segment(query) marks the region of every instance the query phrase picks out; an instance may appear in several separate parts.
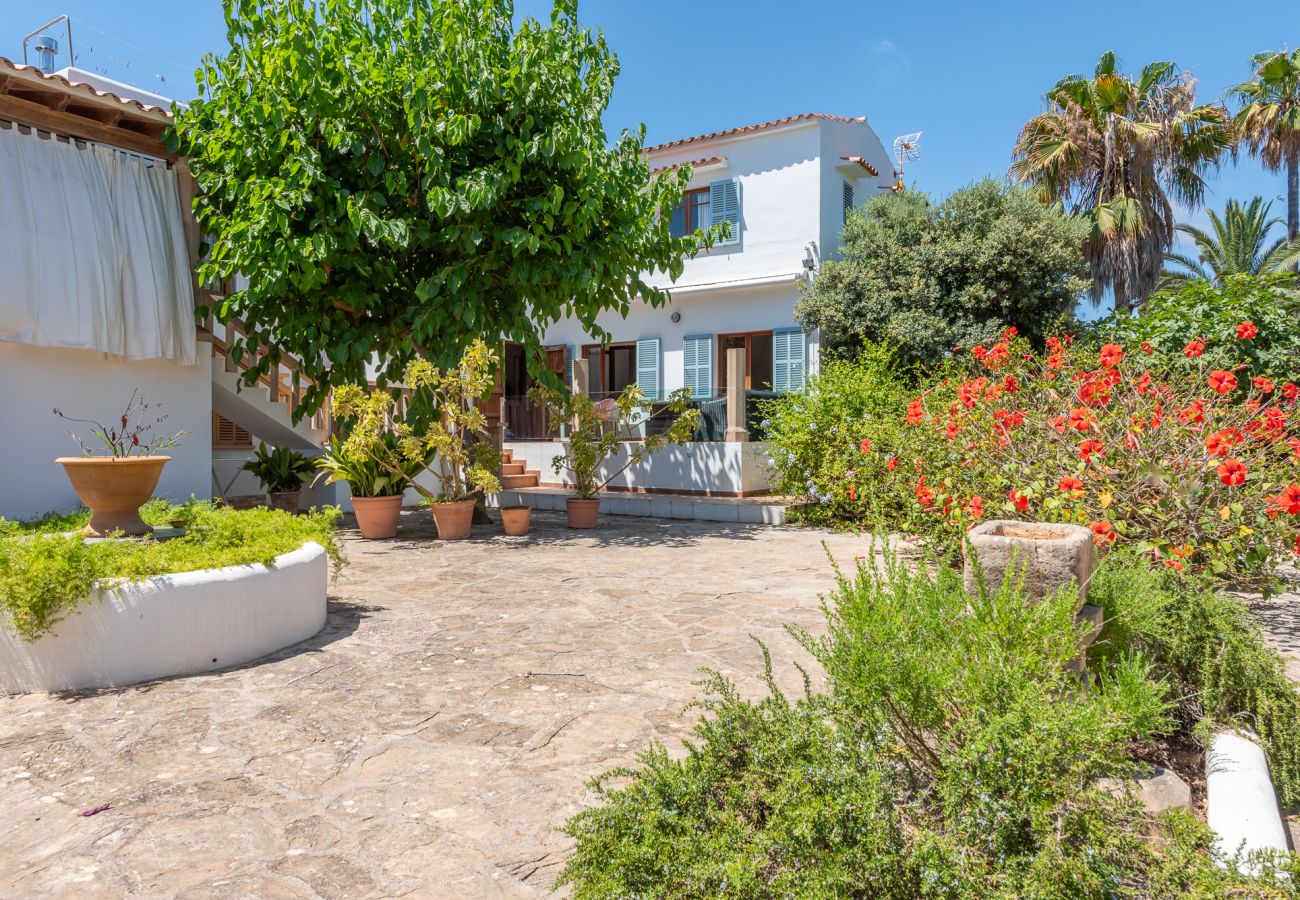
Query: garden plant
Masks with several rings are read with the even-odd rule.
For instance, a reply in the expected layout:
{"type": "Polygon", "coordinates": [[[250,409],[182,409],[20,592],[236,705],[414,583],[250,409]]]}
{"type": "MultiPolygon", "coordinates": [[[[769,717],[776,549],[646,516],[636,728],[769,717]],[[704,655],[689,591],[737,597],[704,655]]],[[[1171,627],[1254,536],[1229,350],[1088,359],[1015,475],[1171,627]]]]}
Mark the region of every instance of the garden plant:
{"type": "Polygon", "coordinates": [[[242,468],[258,478],[263,488],[271,495],[272,503],[291,512],[297,510],[299,491],[311,478],[316,469],[316,461],[300,452],[284,446],[268,448],[265,442],[260,442],[253,459],[246,463],[242,468]]]}

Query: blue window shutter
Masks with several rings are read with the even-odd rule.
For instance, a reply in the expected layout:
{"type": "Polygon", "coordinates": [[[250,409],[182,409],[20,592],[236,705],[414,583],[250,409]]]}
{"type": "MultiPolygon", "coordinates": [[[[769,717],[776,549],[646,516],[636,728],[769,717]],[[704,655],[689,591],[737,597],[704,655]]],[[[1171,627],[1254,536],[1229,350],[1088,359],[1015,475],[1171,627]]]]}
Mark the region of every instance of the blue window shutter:
{"type": "Polygon", "coordinates": [[[775,391],[784,393],[802,390],[805,384],[805,343],[803,331],[796,328],[778,330],[773,332],[773,387],[775,391]]]}
{"type": "Polygon", "coordinates": [[[847,181],[843,182],[843,206],[844,222],[847,223],[854,206],[854,186],[847,181]]]}
{"type": "Polygon", "coordinates": [[[711,225],[715,226],[725,221],[730,224],[730,234],[728,238],[719,241],[718,244],[723,246],[740,244],[741,221],[740,186],[735,178],[711,183],[709,187],[710,193],[710,209],[711,225]]]}
{"type": "Polygon", "coordinates": [[[703,398],[713,396],[713,335],[695,335],[684,337],[683,345],[684,386],[690,390],[692,397],[703,398]]]}
{"type": "Polygon", "coordinates": [[[636,381],[641,390],[648,399],[655,400],[660,400],[660,340],[656,338],[638,340],[636,344],[636,381]]]}
{"type": "Polygon", "coordinates": [[[576,357],[576,349],[575,345],[566,345],[565,350],[564,372],[566,386],[572,391],[574,382],[573,375],[573,364],[576,357]]]}

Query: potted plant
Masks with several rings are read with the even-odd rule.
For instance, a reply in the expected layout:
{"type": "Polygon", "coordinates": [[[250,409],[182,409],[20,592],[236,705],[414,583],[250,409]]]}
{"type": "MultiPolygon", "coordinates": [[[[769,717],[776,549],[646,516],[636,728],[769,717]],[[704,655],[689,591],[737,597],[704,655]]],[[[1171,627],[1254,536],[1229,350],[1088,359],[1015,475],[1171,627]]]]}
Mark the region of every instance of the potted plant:
{"type": "Polygon", "coordinates": [[[395,536],[406,489],[415,478],[426,469],[431,460],[431,454],[409,461],[402,455],[398,437],[391,431],[386,431],[381,437],[383,452],[387,457],[397,460],[400,472],[389,472],[368,452],[361,451],[332,435],[325,454],[315,462],[321,473],[316,477],[328,484],[342,481],[348,483],[358,527],[363,537],[370,540],[385,539],[395,536]]]}
{"type": "Polygon", "coordinates": [[[270,508],[293,513],[299,510],[302,486],[310,479],[316,467],[313,459],[298,451],[285,447],[268,448],[265,442],[260,442],[253,458],[241,468],[256,476],[268,495],[270,508]]]}
{"type": "Polygon", "coordinates": [[[365,391],[354,385],[345,385],[335,391],[334,414],[356,419],[343,445],[347,452],[368,455],[383,470],[395,476],[407,471],[407,465],[433,457],[439,484],[435,493],[413,480],[409,483],[432,510],[439,537],[445,540],[469,537],[476,497],[499,492],[500,457],[488,439],[486,417],[478,404],[491,393],[498,365],[498,357],[482,339],[471,344],[456,367],[443,372],[424,359],[413,360],[403,378],[414,395],[405,417],[396,416],[394,395],[384,391],[365,391]],[[383,436],[391,430],[397,441],[390,445],[383,436]]]}
{"type": "Polygon", "coordinates": [[[91,434],[100,447],[90,446],[74,432],[68,431],[81,448],[82,456],[57,458],[56,462],[63,466],[79,499],[93,514],[84,532],[90,535],[101,536],[114,532],[130,535],[145,535],[153,530],[140,519],[138,510],[152,495],[164,467],[171,458],[159,452],[176,447],[185,431],[168,437],[153,433],[155,428],[168,419],[167,414],[150,417],[157,404],[147,403],[137,390],[133,392],[127,405],[116,421],[116,427],[105,425],[95,420],[74,418],[55,408],[52,413],[67,421],[91,425],[91,434]]]}
{"type": "Polygon", "coordinates": [[[597,523],[601,491],[630,467],[666,446],[689,440],[697,424],[699,411],[691,407],[689,390],[675,391],[665,404],[653,404],[636,384],[628,385],[618,397],[596,401],[585,394],[563,391],[539,381],[532,387],[533,400],[547,405],[554,415],[572,424],[564,453],[553,458],[552,465],[556,475],[568,472],[575,489],[575,496],[566,500],[569,528],[594,528],[597,523]],[[603,463],[626,445],[626,461],[602,475],[603,463]],[[668,423],[666,429],[645,427],[645,438],[640,440],[641,427],[663,415],[668,423]]]}
{"type": "Polygon", "coordinates": [[[503,531],[508,536],[526,536],[530,527],[531,506],[523,505],[500,506],[499,511],[501,515],[503,531]]]}

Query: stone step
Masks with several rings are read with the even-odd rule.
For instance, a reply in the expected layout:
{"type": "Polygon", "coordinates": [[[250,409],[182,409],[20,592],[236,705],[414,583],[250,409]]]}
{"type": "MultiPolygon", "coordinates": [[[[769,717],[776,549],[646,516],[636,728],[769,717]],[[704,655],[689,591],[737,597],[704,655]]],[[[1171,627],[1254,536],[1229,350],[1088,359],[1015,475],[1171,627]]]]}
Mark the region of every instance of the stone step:
{"type": "Polygon", "coordinates": [[[534,488],[538,486],[539,482],[539,474],[535,473],[517,474],[504,474],[501,479],[503,488],[509,490],[524,488],[534,488]]]}
{"type": "Polygon", "coordinates": [[[513,462],[513,450],[510,448],[506,448],[501,451],[501,458],[503,463],[509,463],[513,462]]]}
{"type": "Polygon", "coordinates": [[[512,462],[508,461],[502,463],[502,475],[523,475],[526,471],[525,463],[521,462],[512,462]]]}

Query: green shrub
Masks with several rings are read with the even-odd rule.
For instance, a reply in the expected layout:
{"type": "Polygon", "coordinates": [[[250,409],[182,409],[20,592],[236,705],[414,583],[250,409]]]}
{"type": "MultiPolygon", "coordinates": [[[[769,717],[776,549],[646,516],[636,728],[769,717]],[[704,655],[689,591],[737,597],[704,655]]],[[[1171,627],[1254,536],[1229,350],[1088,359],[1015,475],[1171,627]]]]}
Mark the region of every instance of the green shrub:
{"type": "Polygon", "coordinates": [[[827,636],[793,632],[827,672],[827,688],[791,702],[776,688],[765,648],[766,698],[748,702],[717,672],[705,679],[705,714],[680,760],[658,744],[640,754],[638,766],[609,773],[593,783],[601,804],[580,813],[564,826],[577,845],[557,884],[571,886],[575,897],[881,897],[886,898],[1283,896],[1275,866],[1298,872],[1292,859],[1270,861],[1257,879],[1218,866],[1209,830],[1182,812],[1151,818],[1133,801],[1097,790],[1097,779],[1131,772],[1130,747],[1171,727],[1169,685],[1149,676],[1147,661],[1137,652],[1116,653],[1087,690],[1063,666],[1077,653],[1076,598],[1070,591],[1029,606],[1014,581],[971,599],[951,567],[913,569],[888,559],[880,576],[841,577],[826,604],[827,636]]]}
{"type": "Polygon", "coordinates": [[[902,412],[908,398],[905,376],[891,351],[882,345],[867,343],[857,361],[827,361],[819,374],[809,380],[803,391],[761,403],[761,428],[769,445],[773,492],[803,499],[807,505],[792,510],[792,517],[816,524],[845,524],[873,520],[868,460],[861,451],[864,437],[886,446],[902,427],[902,412]]]}
{"type": "Polygon", "coordinates": [[[88,513],[46,517],[25,525],[0,520],[0,617],[5,627],[27,640],[36,640],[90,597],[94,582],[110,579],[141,580],[150,576],[253,563],[270,564],[275,558],[313,540],[326,548],[337,567],[343,560],[334,538],[338,509],[327,508],[296,516],[263,508],[241,511],[196,502],[177,507],[155,500],[142,509],[142,517],[154,525],[181,519],[189,529],[184,536],[164,541],[130,540],[86,543],[79,534],[58,533],[86,524],[88,513]]]}
{"type": "Polygon", "coordinates": [[[1125,653],[1139,652],[1152,662],[1155,673],[1166,681],[1179,701],[1181,716],[1189,726],[1203,719],[1220,726],[1249,728],[1257,733],[1267,751],[1270,769],[1282,803],[1288,806],[1300,805],[1300,696],[1287,676],[1278,653],[1264,643],[1247,607],[1241,601],[1216,591],[1199,580],[1171,571],[1154,571],[1147,560],[1131,554],[1118,554],[1097,571],[1090,588],[1089,599],[1104,609],[1107,621],[1091,655],[1102,665],[1125,653]]]}
{"type": "Polygon", "coordinates": [[[1252,375],[1265,375],[1282,381],[1296,374],[1296,361],[1300,356],[1300,332],[1294,325],[1300,314],[1300,290],[1294,273],[1265,276],[1236,275],[1228,277],[1221,286],[1204,281],[1191,281],[1178,289],[1158,293],[1144,303],[1138,316],[1112,316],[1096,324],[1092,331],[1100,341],[1135,346],[1145,342],[1154,350],[1154,362],[1167,367],[1190,369],[1201,365],[1225,370],[1244,362],[1252,375]],[[1204,343],[1203,357],[1189,359],[1183,351],[1193,340],[1204,343]],[[1256,328],[1255,336],[1242,341],[1235,330],[1245,321],[1256,328]]]}

